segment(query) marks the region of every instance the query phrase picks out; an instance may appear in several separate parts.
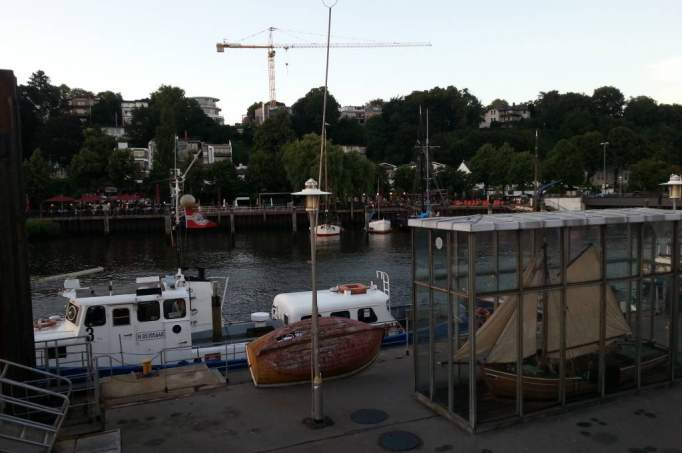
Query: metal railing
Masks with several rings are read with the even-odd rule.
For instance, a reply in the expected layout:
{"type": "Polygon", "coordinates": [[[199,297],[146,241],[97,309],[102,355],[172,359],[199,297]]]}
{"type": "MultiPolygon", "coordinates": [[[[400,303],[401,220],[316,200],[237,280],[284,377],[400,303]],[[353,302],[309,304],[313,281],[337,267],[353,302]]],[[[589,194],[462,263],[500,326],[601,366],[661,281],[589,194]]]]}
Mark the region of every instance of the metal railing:
{"type": "Polygon", "coordinates": [[[72,386],[70,379],[45,371],[29,367],[0,358],[0,451],[45,452],[51,451],[63,422],[69,409],[72,386]]]}

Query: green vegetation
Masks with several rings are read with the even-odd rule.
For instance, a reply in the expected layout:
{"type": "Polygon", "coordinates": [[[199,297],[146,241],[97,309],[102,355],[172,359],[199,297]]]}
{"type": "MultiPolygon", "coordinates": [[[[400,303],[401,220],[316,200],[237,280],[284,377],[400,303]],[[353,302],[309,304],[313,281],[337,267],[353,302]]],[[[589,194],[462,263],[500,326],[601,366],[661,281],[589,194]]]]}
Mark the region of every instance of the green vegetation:
{"type": "MultiPolygon", "coordinates": [[[[435,145],[432,160],[448,165],[435,178],[439,186],[454,194],[469,192],[478,182],[495,189],[507,186],[529,187],[533,179],[536,132],[542,180],[559,180],[568,186],[589,186],[589,178],[603,168],[603,141],[609,141],[606,158],[614,181],[628,169],[631,175],[628,189],[655,191],[671,172],[679,171],[682,161],[682,105],[660,104],[644,95],[627,99],[616,87],[606,86],[595,89],[592,94],[546,92],[524,105],[531,117],[512,122],[493,123],[490,128],[478,128],[486,108],[470,91],[451,86],[419,91],[385,101],[376,98],[367,104],[382,107],[382,113],[368,118],[364,123],[340,117],[339,103],[330,92],[328,97],[329,177],[332,192],[340,199],[381,191],[414,192],[421,189],[416,168],[424,168],[415,148],[425,136],[425,113],[428,108],[431,145],[435,145]],[[389,188],[386,175],[376,164],[383,162],[399,165],[389,188]],[[367,156],[343,152],[340,145],[366,146],[367,156]],[[473,172],[470,176],[455,170],[464,160],[473,172]]],[[[96,95],[80,89],[52,85],[45,72],[37,71],[19,90],[26,186],[33,207],[50,195],[64,192],[74,195],[102,190],[105,185],[114,185],[124,191],[142,191],[151,196],[157,183],[166,197],[168,172],[173,164],[174,136],[195,138],[211,143],[232,142],[234,162],[249,165],[245,180],[238,178],[233,164],[198,165],[190,174],[189,187],[206,202],[265,191],[284,192],[300,189],[307,178],[317,176],[323,90],[315,87],[293,104],[289,115],[283,108],[257,127],[252,120],[239,127],[220,125],[206,116],[194,99],[187,98],[182,88],[164,85],[150,95],[148,107],[136,109],[126,131],[129,145],[145,147],[154,138],[157,149],[152,173],[141,184],[135,183],[144,177],[138,173],[129,153],[117,151],[114,140],[101,132],[101,128],[115,125],[120,118],[121,94],[111,91],[100,92],[88,118],[69,115],[68,100],[71,95],[96,95]],[[55,169],[61,169],[67,178],[56,178],[55,169]]],[[[488,108],[511,108],[506,100],[495,99],[488,108]]],[[[254,103],[247,109],[247,118],[253,120],[260,103],[254,103]]]]}

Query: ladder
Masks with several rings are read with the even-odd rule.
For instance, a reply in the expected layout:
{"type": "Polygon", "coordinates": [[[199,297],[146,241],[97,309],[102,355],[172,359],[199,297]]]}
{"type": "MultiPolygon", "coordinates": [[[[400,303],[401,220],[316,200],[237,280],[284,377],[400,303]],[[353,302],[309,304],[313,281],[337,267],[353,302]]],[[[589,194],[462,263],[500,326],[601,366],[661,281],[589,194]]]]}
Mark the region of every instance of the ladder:
{"type": "Polygon", "coordinates": [[[390,283],[390,279],[388,273],[378,270],[377,269],[376,274],[377,278],[381,279],[382,285],[382,291],[388,296],[387,307],[390,313],[391,308],[391,304],[390,283]]]}
{"type": "Polygon", "coordinates": [[[39,453],[51,451],[69,408],[72,387],[69,379],[55,374],[6,360],[0,358],[0,452],[14,452],[39,453]],[[61,391],[48,390],[47,387],[58,385],[61,391]]]}

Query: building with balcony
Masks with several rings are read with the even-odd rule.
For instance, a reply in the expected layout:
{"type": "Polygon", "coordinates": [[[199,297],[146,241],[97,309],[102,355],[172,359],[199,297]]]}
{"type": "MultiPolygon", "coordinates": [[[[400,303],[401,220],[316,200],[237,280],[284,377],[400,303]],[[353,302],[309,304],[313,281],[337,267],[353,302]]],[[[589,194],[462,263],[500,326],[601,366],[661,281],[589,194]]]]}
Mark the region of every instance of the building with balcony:
{"type": "Polygon", "coordinates": [[[220,99],[212,97],[204,96],[200,96],[196,97],[192,97],[191,99],[194,99],[207,116],[215,121],[219,124],[224,124],[224,118],[220,115],[221,109],[216,105],[219,100],[220,99]]]}
{"type": "Polygon", "coordinates": [[[340,119],[351,119],[363,124],[369,119],[374,116],[380,115],[382,113],[382,109],[380,106],[367,104],[362,106],[344,106],[339,109],[340,119]]]}
{"type": "Polygon", "coordinates": [[[520,121],[531,117],[531,113],[526,105],[515,105],[505,108],[489,108],[486,110],[480,123],[478,128],[490,128],[492,125],[497,124],[504,126],[514,122],[520,121]]]}
{"type": "Polygon", "coordinates": [[[121,103],[121,112],[122,124],[124,127],[131,124],[133,116],[133,111],[138,108],[145,108],[149,106],[149,99],[141,99],[139,100],[123,100],[121,103]]]}
{"type": "Polygon", "coordinates": [[[153,157],[155,149],[153,139],[149,144],[147,148],[138,148],[140,147],[129,148],[127,142],[119,142],[117,148],[118,151],[126,151],[130,153],[139,169],[146,177],[149,174],[153,167],[153,157]]]}
{"type": "Polygon", "coordinates": [[[92,108],[97,102],[97,98],[93,94],[89,93],[83,93],[78,95],[70,97],[68,101],[69,111],[70,114],[78,117],[84,119],[90,118],[92,108]]]}

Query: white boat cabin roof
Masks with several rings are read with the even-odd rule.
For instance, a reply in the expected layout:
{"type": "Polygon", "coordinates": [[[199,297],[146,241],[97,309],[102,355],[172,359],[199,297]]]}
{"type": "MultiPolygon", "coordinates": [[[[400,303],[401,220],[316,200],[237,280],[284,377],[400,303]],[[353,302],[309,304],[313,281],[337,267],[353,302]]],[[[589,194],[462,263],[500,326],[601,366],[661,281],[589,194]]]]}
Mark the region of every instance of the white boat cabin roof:
{"type": "MultiPolygon", "coordinates": [[[[319,290],[317,293],[318,310],[321,314],[369,307],[382,307],[386,309],[389,296],[380,290],[375,288],[369,287],[365,293],[359,294],[345,294],[341,292],[329,290],[319,290]]],[[[278,294],[273,301],[273,317],[281,318],[286,314],[292,319],[300,319],[301,316],[309,315],[311,311],[311,291],[278,294]]]]}
{"type": "Polygon", "coordinates": [[[163,290],[160,295],[158,294],[138,295],[134,293],[110,295],[102,295],[79,297],[70,298],[70,301],[73,301],[81,306],[108,305],[127,304],[133,304],[137,302],[148,301],[159,299],[186,299],[188,296],[188,292],[184,289],[173,289],[171,290],[163,290]]]}

